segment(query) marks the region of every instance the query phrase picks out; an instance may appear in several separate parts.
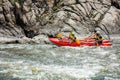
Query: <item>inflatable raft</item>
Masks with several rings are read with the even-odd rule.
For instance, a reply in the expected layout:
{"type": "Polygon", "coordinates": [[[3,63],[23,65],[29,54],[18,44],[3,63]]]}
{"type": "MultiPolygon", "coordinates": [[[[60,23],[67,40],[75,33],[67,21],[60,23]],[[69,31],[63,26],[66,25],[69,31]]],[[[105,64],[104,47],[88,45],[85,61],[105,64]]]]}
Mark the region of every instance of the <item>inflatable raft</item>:
{"type": "Polygon", "coordinates": [[[109,41],[111,40],[103,40],[102,44],[101,45],[97,45],[95,44],[95,40],[93,39],[88,39],[75,41],[75,42],[67,38],[61,38],[63,39],[57,38],[49,38],[50,41],[54,44],[60,46],[70,46],[74,47],[85,46],[110,46],[113,44],[109,41]]]}

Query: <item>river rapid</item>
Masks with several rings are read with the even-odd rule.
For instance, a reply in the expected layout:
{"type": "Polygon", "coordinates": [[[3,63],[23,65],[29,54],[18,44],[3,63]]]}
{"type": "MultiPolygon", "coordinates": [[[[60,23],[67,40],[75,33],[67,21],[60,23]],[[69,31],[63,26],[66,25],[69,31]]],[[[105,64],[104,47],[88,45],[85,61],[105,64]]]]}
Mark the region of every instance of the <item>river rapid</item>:
{"type": "Polygon", "coordinates": [[[60,47],[50,44],[0,44],[0,80],[120,80],[120,44],[113,44],[113,46],[109,47],[60,47]]]}

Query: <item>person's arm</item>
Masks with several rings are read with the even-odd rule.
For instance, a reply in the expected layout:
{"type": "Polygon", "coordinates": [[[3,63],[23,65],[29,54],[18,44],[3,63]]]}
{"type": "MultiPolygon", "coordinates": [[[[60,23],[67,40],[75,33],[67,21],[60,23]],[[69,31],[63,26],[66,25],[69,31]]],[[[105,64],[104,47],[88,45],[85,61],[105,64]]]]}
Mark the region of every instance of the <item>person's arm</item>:
{"type": "Polygon", "coordinates": [[[95,38],[95,34],[91,34],[93,35],[89,36],[89,38],[95,38]]]}

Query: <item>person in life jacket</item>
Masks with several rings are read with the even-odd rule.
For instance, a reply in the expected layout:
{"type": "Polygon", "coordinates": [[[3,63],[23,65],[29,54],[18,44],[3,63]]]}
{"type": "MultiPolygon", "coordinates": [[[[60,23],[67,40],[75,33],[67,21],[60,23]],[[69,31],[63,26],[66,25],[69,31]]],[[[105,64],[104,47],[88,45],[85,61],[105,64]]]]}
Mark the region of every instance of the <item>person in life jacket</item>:
{"type": "Polygon", "coordinates": [[[73,40],[71,41],[76,41],[76,38],[73,31],[71,31],[69,35],[69,39],[73,40]]]}
{"type": "Polygon", "coordinates": [[[92,38],[95,40],[95,45],[99,45],[103,43],[101,42],[105,39],[100,35],[100,33],[95,30],[93,31],[93,35],[89,37],[92,38]]]}
{"type": "Polygon", "coordinates": [[[104,39],[99,33],[96,33],[96,37],[95,42],[96,40],[96,45],[101,45],[104,39]]]}
{"type": "Polygon", "coordinates": [[[95,39],[97,38],[97,32],[98,31],[94,30],[92,36],[89,37],[95,39]]]}

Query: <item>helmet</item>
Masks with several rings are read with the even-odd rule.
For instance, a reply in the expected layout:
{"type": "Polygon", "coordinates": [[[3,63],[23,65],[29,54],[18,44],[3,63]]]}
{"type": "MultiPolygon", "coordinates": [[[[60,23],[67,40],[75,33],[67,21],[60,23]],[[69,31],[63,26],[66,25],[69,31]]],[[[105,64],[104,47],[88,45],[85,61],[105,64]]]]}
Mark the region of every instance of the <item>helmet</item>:
{"type": "Polygon", "coordinates": [[[100,31],[98,31],[96,32],[100,34],[100,31]]]}
{"type": "Polygon", "coordinates": [[[74,34],[74,32],[72,31],[69,33],[74,34]]]}
{"type": "Polygon", "coordinates": [[[92,31],[96,33],[97,31],[96,30],[92,31]]]}
{"type": "Polygon", "coordinates": [[[56,37],[62,37],[62,34],[60,33],[56,35],[58,36],[56,37]]]}
{"type": "Polygon", "coordinates": [[[99,36],[100,39],[102,39],[102,36],[99,36]]]}

